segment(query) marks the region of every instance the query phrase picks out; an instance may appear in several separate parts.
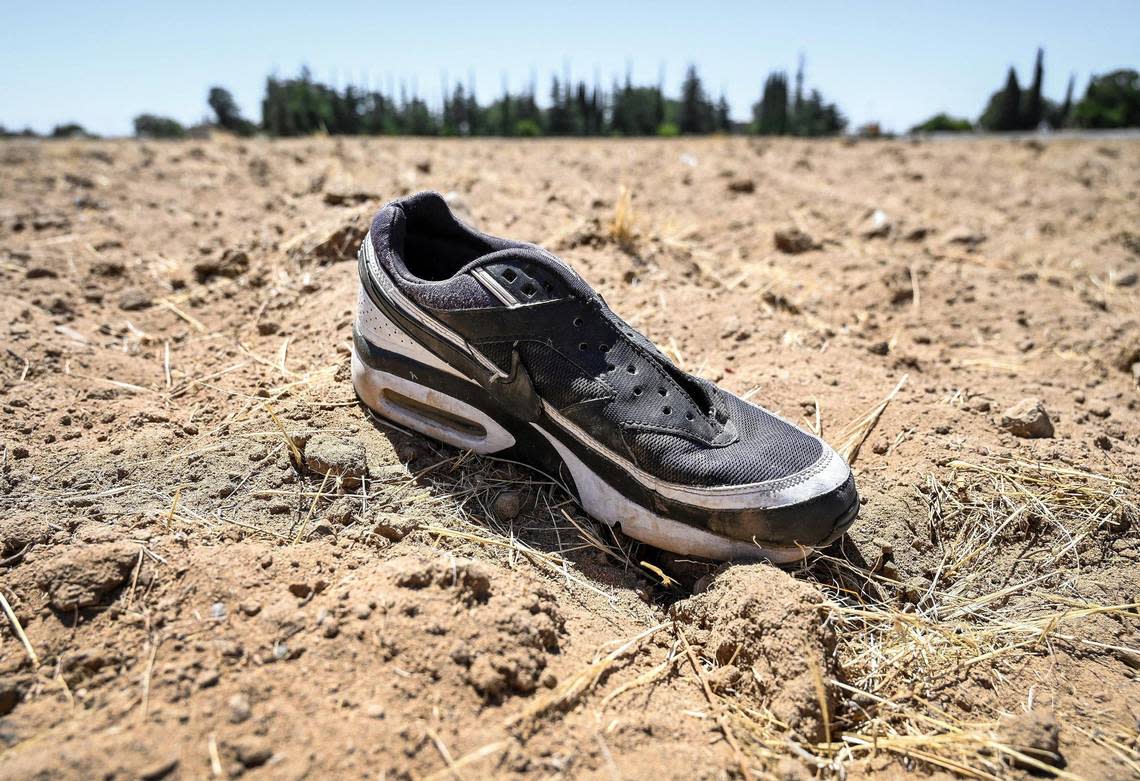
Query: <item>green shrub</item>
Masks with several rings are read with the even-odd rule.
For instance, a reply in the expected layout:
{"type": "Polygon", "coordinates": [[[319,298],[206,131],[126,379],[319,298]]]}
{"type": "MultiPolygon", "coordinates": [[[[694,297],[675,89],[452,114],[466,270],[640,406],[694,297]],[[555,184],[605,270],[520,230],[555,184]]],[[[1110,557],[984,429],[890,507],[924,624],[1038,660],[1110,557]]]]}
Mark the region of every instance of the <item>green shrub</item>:
{"type": "Polygon", "coordinates": [[[182,124],[171,118],[148,114],[142,114],[135,117],[133,122],[136,136],[143,138],[161,139],[182,138],[186,137],[186,129],[182,124]]]}
{"type": "Polygon", "coordinates": [[[957,132],[970,132],[974,129],[973,125],[968,119],[953,117],[945,113],[939,113],[910,129],[910,133],[957,132]]]}

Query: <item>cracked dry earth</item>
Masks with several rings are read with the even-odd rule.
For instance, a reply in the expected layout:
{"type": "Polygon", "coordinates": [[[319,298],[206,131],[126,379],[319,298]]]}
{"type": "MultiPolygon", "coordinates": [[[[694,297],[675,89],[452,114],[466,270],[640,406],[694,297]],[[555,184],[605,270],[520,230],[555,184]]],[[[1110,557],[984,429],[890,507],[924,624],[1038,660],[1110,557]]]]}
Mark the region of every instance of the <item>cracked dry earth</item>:
{"type": "Polygon", "coordinates": [[[1136,514],[1140,332],[1140,144],[1130,140],[766,141],[737,138],[657,141],[238,140],[221,137],[185,142],[3,142],[0,195],[0,591],[11,610],[0,631],[0,777],[13,779],[308,778],[1023,778],[1031,774],[1095,780],[1138,778],[1140,540],[1136,514]],[[543,243],[576,265],[617,310],[685,366],[777,411],[852,453],[865,506],[850,536],[787,572],[762,564],[722,567],[672,560],[591,524],[549,480],[375,423],[356,403],[348,377],[356,250],[369,214],[390,197],[430,187],[484,230],[543,243]]]}

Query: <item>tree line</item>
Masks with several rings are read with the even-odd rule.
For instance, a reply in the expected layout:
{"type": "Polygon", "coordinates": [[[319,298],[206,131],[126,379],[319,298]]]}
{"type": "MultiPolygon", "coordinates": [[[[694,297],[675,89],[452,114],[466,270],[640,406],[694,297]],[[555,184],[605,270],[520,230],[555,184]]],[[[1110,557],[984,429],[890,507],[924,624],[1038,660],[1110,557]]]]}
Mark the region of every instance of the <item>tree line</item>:
{"type": "MultiPolygon", "coordinates": [[[[244,117],[228,89],[211,87],[206,100],[213,117],[189,128],[172,118],[146,113],[134,117],[135,135],[150,138],[177,138],[205,133],[216,127],[244,136],[262,133],[276,138],[320,133],[342,135],[501,136],[663,136],[738,133],[813,137],[841,134],[848,122],[836,104],[825,99],[818,89],[805,89],[802,58],[790,89],[787,72],[777,71],[767,75],[747,122],[735,122],[724,94],[714,99],[693,65],[687,68],[678,97],[666,96],[663,84],[635,85],[628,73],[621,84],[615,79],[609,87],[552,76],[546,107],[539,106],[534,82],[515,94],[504,85],[500,95],[486,104],[477,100],[473,84],[445,86],[439,106],[433,106],[401,85],[398,94],[351,85],[340,89],[316,81],[306,67],[293,78],[267,77],[259,122],[244,117]]],[[[1002,87],[992,94],[976,121],[940,113],[911,128],[910,132],[1029,131],[1042,127],[1107,128],[1140,127],[1140,73],[1124,68],[1092,77],[1082,98],[1074,102],[1074,80],[1070,78],[1064,99],[1056,102],[1043,94],[1044,52],[1038,48],[1032,80],[1023,88],[1012,66],[1002,87]]],[[[70,123],[55,126],[48,137],[91,137],[81,125],[70,123]]],[[[9,131],[0,125],[0,137],[38,135],[31,130],[9,131]]],[[[871,122],[860,131],[877,133],[877,125],[871,122]]]]}
{"type": "MultiPolygon", "coordinates": [[[[135,136],[151,138],[178,138],[199,134],[216,127],[244,136],[261,133],[278,138],[322,133],[345,135],[501,136],[665,136],[752,132],[758,134],[816,136],[840,133],[847,122],[834,103],[827,103],[817,88],[804,93],[802,60],[794,94],[788,95],[786,73],[770,74],[752,111],[752,122],[734,122],[726,96],[712,96],[693,65],[687,68],[678,97],[667,96],[662,83],[636,85],[628,74],[621,84],[615,79],[609,87],[552,76],[546,107],[539,106],[534,81],[517,93],[504,87],[498,97],[486,103],[477,100],[473,86],[456,83],[445,91],[437,107],[401,86],[399,94],[349,85],[341,89],[316,81],[306,67],[293,78],[267,77],[259,122],[245,118],[228,90],[220,86],[210,88],[206,102],[214,117],[190,128],[172,118],[146,113],[134,117],[135,136]]],[[[89,136],[80,125],[70,124],[54,129],[53,137],[89,136]]]]}
{"type": "MultiPolygon", "coordinates": [[[[476,100],[474,88],[459,83],[445,92],[439,109],[430,108],[423,100],[401,89],[398,99],[378,91],[348,86],[341,91],[313,80],[307,69],[292,79],[268,78],[262,106],[261,130],[272,136],[292,136],[323,132],[335,135],[525,136],[665,136],[753,131],[768,134],[826,135],[841,131],[846,124],[834,104],[825,104],[817,89],[805,99],[802,94],[802,66],[798,82],[801,86],[792,102],[784,91],[780,121],[768,118],[776,109],[769,85],[754,111],[754,122],[750,125],[734,122],[724,94],[714,100],[693,65],[687,69],[678,98],[667,97],[662,85],[634,85],[630,76],[606,90],[599,85],[552,76],[547,107],[539,107],[534,82],[517,94],[504,88],[500,96],[486,105],[476,100]]],[[[228,127],[219,116],[219,125],[228,127]]]]}
{"type": "Polygon", "coordinates": [[[1040,47],[1037,51],[1032,81],[1023,89],[1015,68],[1011,66],[1002,87],[991,95],[976,123],[941,113],[912,128],[910,132],[964,132],[983,130],[991,132],[1032,131],[1045,127],[1052,129],[1073,128],[1100,129],[1140,127],[1140,74],[1131,69],[1118,69],[1105,74],[1092,76],[1082,98],[1074,104],[1075,79],[1070,77],[1064,98],[1058,102],[1043,95],[1044,51],[1040,47]]]}

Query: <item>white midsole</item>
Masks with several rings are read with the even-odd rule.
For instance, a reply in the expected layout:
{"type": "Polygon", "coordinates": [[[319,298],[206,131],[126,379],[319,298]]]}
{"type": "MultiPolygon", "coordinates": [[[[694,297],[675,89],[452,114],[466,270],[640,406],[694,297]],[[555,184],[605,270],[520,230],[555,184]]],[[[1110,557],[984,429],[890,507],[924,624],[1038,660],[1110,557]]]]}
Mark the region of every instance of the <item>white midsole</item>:
{"type": "MultiPolygon", "coordinates": [[[[619,525],[623,533],[636,540],[679,554],[720,560],[741,559],[765,559],[778,563],[797,561],[806,554],[807,549],[798,547],[768,547],[724,537],[658,515],[627,498],[611,486],[554,436],[536,424],[531,423],[559,453],[572,477],[583,508],[589,515],[610,526],[619,525]]],[[[513,446],[515,442],[513,435],[481,410],[449,395],[394,374],[370,367],[362,362],[353,348],[352,373],[354,386],[362,401],[377,413],[405,427],[460,448],[472,450],[481,454],[492,454],[513,446]],[[393,402],[384,392],[386,388],[436,409],[479,425],[487,432],[480,436],[452,427],[393,402]]]]}
{"type": "MultiPolygon", "coordinates": [[[[815,465],[807,470],[808,475],[792,485],[780,480],[728,486],[694,487],[660,480],[600,443],[544,401],[544,412],[581,443],[613,462],[645,487],[667,498],[708,509],[775,509],[795,504],[826,493],[842,485],[851,474],[848,465],[831,447],[821,440],[822,452],[815,465]]],[[[460,372],[407,335],[378,308],[361,285],[356,320],[357,331],[372,344],[441,370],[476,385],[475,381],[460,372]]],[[[412,316],[427,323],[434,322],[412,310],[412,316]]]]}

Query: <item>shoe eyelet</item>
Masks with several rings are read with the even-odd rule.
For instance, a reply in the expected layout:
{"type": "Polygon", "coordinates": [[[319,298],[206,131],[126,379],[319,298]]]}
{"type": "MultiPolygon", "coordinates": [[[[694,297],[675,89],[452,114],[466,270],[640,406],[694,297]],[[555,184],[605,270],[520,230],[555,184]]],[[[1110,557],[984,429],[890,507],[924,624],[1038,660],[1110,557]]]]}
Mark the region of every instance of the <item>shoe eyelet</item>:
{"type": "Polygon", "coordinates": [[[667,416],[671,414],[671,409],[672,408],[667,405],[661,409],[662,414],[667,416]]]}
{"type": "Polygon", "coordinates": [[[627,372],[632,375],[637,373],[637,367],[633,364],[629,364],[626,368],[627,372]]]}
{"type": "Polygon", "coordinates": [[[502,277],[509,283],[513,283],[517,277],[517,273],[512,269],[508,268],[502,272],[502,277]]]}
{"type": "Polygon", "coordinates": [[[658,389],[658,393],[663,397],[667,396],[668,392],[666,388],[664,387],[659,387],[658,389]]]}
{"type": "Polygon", "coordinates": [[[640,396],[643,392],[641,387],[638,386],[633,388],[633,394],[636,398],[636,396],[640,396]]]}
{"type": "Polygon", "coordinates": [[[576,327],[581,327],[583,324],[583,319],[580,317],[575,317],[573,321],[573,325],[576,327]]]}
{"type": "Polygon", "coordinates": [[[608,373],[612,373],[616,368],[613,364],[607,364],[606,368],[606,372],[608,373]]]}
{"type": "Polygon", "coordinates": [[[686,411],[685,416],[686,420],[691,421],[694,419],[694,414],[690,411],[686,411]]]}
{"type": "Polygon", "coordinates": [[[583,342],[578,344],[578,348],[579,350],[585,352],[588,348],[588,347],[587,343],[583,342]]]}
{"type": "Polygon", "coordinates": [[[605,353],[609,351],[610,347],[608,344],[600,344],[599,347],[599,351],[603,353],[605,353]]]}
{"type": "Polygon", "coordinates": [[[529,298],[534,296],[537,292],[537,290],[532,283],[528,282],[521,289],[522,293],[529,298]]]}

